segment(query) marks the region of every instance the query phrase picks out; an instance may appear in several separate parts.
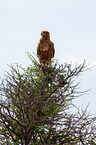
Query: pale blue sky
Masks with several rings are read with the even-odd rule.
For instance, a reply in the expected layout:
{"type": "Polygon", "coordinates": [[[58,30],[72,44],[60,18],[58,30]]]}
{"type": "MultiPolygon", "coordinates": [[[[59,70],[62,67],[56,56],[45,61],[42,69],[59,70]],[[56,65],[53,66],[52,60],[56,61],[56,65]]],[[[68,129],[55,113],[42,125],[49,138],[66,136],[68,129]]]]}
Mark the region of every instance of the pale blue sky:
{"type": "MultiPolygon", "coordinates": [[[[51,35],[51,39],[54,43],[56,51],[55,59],[59,59],[60,63],[63,62],[73,62],[74,65],[77,61],[79,65],[85,58],[87,63],[92,62],[91,66],[96,64],[96,0],[13,0],[0,0],[0,76],[3,76],[4,70],[8,70],[7,64],[14,63],[20,63],[24,66],[28,66],[30,62],[25,53],[27,51],[36,53],[36,49],[38,42],[40,38],[40,34],[42,30],[48,30],[51,35]]],[[[85,95],[75,101],[76,105],[85,107],[90,100],[89,111],[96,113],[96,77],[95,78],[96,72],[96,68],[93,68],[92,70],[84,73],[80,78],[81,79],[80,90],[84,90],[92,88],[88,95],[85,95]]]]}

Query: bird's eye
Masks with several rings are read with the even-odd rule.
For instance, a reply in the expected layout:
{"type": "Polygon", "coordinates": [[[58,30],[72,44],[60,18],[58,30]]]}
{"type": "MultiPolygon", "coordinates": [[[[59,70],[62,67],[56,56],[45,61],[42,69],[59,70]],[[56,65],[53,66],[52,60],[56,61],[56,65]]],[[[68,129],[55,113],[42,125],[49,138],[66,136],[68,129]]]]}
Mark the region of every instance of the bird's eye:
{"type": "Polygon", "coordinates": [[[48,32],[43,32],[45,34],[48,32]]]}
{"type": "Polygon", "coordinates": [[[47,35],[50,33],[46,31],[42,31],[41,34],[42,36],[43,34],[47,35]]]}

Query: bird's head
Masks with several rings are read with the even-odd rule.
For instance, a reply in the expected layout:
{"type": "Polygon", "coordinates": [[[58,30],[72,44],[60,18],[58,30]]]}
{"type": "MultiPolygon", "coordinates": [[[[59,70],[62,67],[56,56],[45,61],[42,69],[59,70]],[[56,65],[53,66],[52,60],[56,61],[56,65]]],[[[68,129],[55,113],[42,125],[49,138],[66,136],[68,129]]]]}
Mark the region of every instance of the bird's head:
{"type": "Polygon", "coordinates": [[[42,37],[49,38],[50,37],[50,33],[47,31],[42,31],[41,33],[42,37]]]}

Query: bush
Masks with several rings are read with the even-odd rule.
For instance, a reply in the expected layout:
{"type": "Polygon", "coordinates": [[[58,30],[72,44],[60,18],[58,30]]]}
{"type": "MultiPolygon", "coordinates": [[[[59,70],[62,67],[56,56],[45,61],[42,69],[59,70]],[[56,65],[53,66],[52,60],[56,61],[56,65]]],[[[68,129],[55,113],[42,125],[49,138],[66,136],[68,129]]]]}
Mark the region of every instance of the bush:
{"type": "Polygon", "coordinates": [[[41,67],[38,63],[30,53],[27,53],[32,63],[27,69],[23,68],[22,66],[17,64],[9,66],[11,71],[10,73],[7,72],[4,80],[1,80],[0,91],[0,135],[1,133],[0,140],[0,144],[2,145],[6,144],[10,145],[14,144],[15,145],[39,145],[37,144],[46,145],[68,145],[75,144],[79,145],[84,144],[84,145],[89,144],[96,145],[96,127],[94,122],[96,117],[92,116],[87,113],[87,108],[81,112],[77,109],[77,113],[70,112],[70,107],[72,104],[72,100],[76,98],[78,94],[77,89],[78,83],[74,85],[75,77],[82,73],[85,67],[85,62],[77,67],[73,69],[71,64],[66,63],[61,65],[56,61],[52,61],[49,67],[43,67],[41,73],[40,68],[41,67]]]}

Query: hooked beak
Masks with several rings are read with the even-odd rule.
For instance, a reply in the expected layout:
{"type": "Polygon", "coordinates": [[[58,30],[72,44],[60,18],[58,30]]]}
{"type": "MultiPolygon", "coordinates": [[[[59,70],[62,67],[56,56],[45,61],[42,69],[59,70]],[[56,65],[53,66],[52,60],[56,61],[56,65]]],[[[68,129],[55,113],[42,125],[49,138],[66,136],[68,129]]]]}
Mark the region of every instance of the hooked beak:
{"type": "Polygon", "coordinates": [[[41,32],[41,35],[43,35],[43,32],[41,32]]]}

